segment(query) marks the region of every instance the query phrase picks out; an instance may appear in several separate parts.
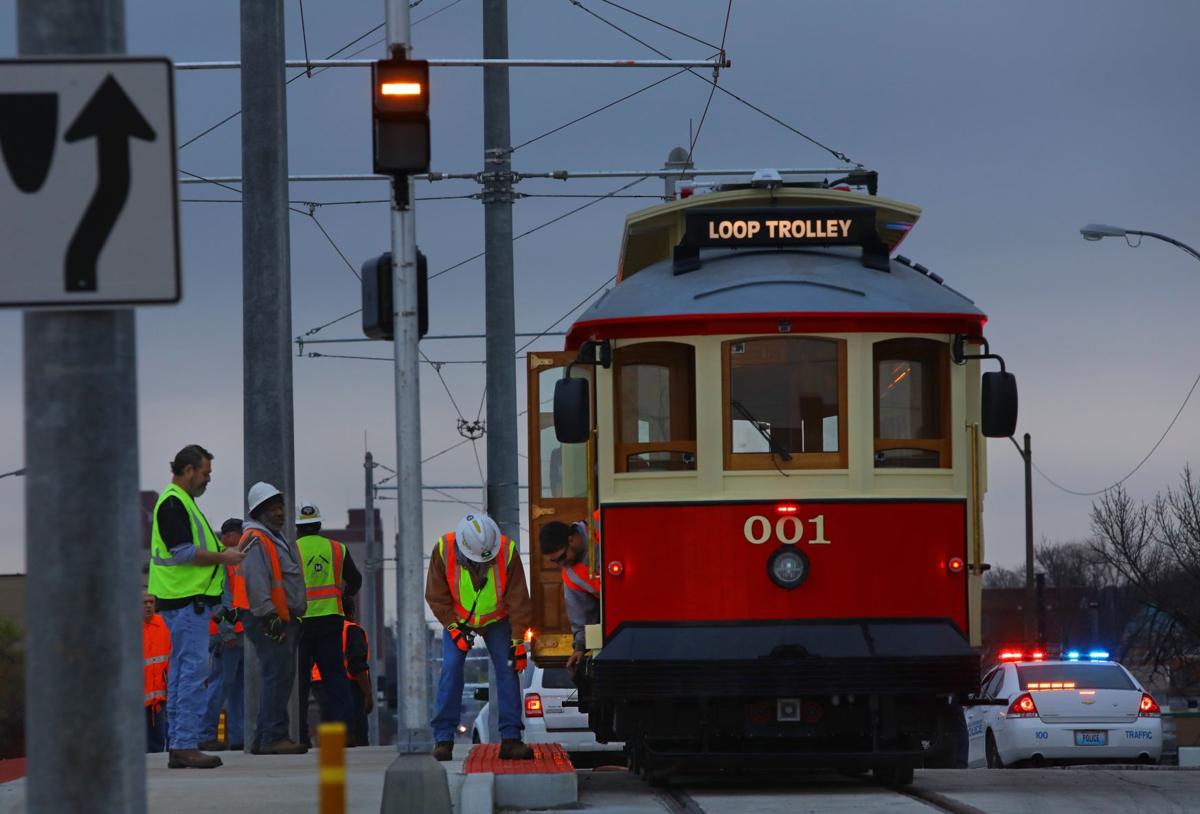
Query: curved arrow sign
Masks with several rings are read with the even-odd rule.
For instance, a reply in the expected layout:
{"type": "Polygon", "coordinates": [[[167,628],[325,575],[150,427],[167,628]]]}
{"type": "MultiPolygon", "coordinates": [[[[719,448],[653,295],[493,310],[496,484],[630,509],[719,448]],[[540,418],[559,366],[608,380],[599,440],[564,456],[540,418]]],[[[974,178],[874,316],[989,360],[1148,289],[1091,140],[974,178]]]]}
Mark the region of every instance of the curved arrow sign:
{"type": "Polygon", "coordinates": [[[110,73],[66,132],[64,139],[68,144],[88,138],[96,138],[98,158],[98,181],[95,192],[68,246],[65,264],[66,291],[95,291],[97,286],[96,267],[99,255],[127,200],[130,182],[129,140],[135,138],[147,141],[154,141],[157,135],[110,73]]]}

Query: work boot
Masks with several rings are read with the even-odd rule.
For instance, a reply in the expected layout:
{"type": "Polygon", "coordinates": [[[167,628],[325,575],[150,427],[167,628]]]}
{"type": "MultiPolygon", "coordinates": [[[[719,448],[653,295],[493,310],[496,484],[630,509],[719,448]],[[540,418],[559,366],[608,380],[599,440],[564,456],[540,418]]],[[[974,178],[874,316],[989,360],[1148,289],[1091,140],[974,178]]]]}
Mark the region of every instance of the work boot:
{"type": "Polygon", "coordinates": [[[499,758],[503,760],[528,760],[532,759],[534,755],[533,750],[529,746],[518,739],[502,739],[499,751],[499,758]]]}
{"type": "Polygon", "coordinates": [[[222,765],[222,760],[218,756],[205,754],[196,748],[186,750],[169,750],[168,768],[188,768],[209,769],[218,767],[222,765]]]}
{"type": "Polygon", "coordinates": [[[435,760],[444,762],[452,760],[453,754],[453,741],[440,741],[435,744],[433,752],[435,760]]]}
{"type": "Polygon", "coordinates": [[[257,748],[252,750],[252,753],[258,755],[295,755],[307,753],[308,747],[285,738],[266,745],[262,745],[257,748]]]}
{"type": "Polygon", "coordinates": [[[200,743],[197,748],[200,750],[208,752],[213,751],[222,751],[226,749],[226,744],[222,741],[217,739],[213,739],[200,743]]]}

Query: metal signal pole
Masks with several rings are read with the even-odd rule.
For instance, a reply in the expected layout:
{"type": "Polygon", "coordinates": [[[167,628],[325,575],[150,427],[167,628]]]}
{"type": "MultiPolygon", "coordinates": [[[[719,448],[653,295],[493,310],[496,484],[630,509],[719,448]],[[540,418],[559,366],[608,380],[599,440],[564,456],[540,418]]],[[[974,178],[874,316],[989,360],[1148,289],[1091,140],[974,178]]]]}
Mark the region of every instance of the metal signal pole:
{"type": "MultiPolygon", "coordinates": [[[[509,83],[508,67],[484,67],[484,160],[485,260],[487,455],[486,509],[506,536],[516,540],[520,529],[518,477],[513,255],[512,192],[509,83]]],[[[507,0],[483,0],[483,55],[485,59],[508,59],[507,0]]]]}
{"type": "MultiPolygon", "coordinates": [[[[395,405],[396,422],[398,527],[396,550],[398,724],[397,751],[408,754],[430,754],[433,746],[429,712],[430,706],[424,595],[420,427],[419,371],[418,349],[419,331],[415,221],[412,205],[414,196],[412,179],[404,177],[395,179],[391,215],[393,264],[395,405]]],[[[411,36],[408,0],[388,0],[386,21],[388,45],[392,54],[411,52],[411,36]]]]}
{"type": "MultiPolygon", "coordinates": [[[[135,325],[133,309],[112,310],[25,312],[23,324],[24,364],[26,561],[29,574],[25,671],[28,773],[26,803],[29,812],[119,811],[140,814],[146,811],[145,737],[140,649],[140,544],[135,325]]],[[[17,45],[21,55],[125,54],[124,0],[17,0],[17,45]]]]}
{"type": "MultiPolygon", "coordinates": [[[[287,502],[286,537],[294,541],[294,425],[291,344],[291,320],[286,101],[284,60],[285,52],[283,4],[275,0],[241,0],[241,58],[243,214],[243,345],[244,487],[263,480],[281,489],[287,502]]],[[[254,726],[259,708],[261,675],[248,635],[245,639],[244,722],[248,729],[254,726]]],[[[294,683],[289,715],[291,738],[298,737],[297,696],[294,683]]],[[[252,749],[252,736],[245,739],[245,751],[252,749]]]]}
{"type": "MultiPolygon", "coordinates": [[[[359,619],[367,632],[370,652],[375,656],[368,662],[373,694],[381,673],[378,668],[382,648],[377,621],[378,605],[381,598],[376,591],[376,576],[379,572],[380,554],[376,546],[376,536],[374,498],[374,466],[373,456],[368,450],[364,461],[365,479],[364,522],[365,558],[362,569],[364,579],[359,619]]],[[[379,723],[383,705],[377,703],[369,718],[369,743],[379,745],[379,723]]]]}

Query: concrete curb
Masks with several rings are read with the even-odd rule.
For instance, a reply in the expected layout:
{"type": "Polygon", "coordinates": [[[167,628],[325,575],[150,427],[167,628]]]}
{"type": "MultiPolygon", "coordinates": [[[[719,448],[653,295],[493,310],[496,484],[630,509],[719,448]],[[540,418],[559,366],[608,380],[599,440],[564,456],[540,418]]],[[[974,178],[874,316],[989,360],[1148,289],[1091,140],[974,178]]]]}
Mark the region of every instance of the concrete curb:
{"type": "Polygon", "coordinates": [[[462,784],[459,802],[455,809],[456,814],[493,814],[495,806],[493,798],[494,784],[494,775],[490,773],[473,773],[466,776],[462,784]]]}
{"type": "Polygon", "coordinates": [[[496,806],[503,808],[526,809],[551,808],[578,803],[578,786],[577,777],[574,772],[558,772],[554,773],[514,774],[494,774],[494,801],[496,806]]]}

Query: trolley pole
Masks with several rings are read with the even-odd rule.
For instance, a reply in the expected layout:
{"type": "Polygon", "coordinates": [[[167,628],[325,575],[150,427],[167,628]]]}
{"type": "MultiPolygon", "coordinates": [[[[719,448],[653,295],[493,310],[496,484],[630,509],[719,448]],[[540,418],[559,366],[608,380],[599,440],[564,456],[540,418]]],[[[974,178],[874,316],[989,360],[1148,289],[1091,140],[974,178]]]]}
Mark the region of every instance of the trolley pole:
{"type": "MultiPolygon", "coordinates": [[[[294,540],[294,428],[291,341],[291,320],[286,101],[284,66],[285,50],[283,4],[275,0],[240,0],[241,58],[243,214],[243,345],[244,487],[263,480],[279,488],[287,501],[286,537],[294,540]]],[[[259,710],[261,673],[249,636],[245,636],[244,719],[248,729],[253,727],[259,710]]],[[[291,738],[298,738],[297,695],[295,685],[289,706],[291,738]]],[[[250,731],[244,741],[247,753],[253,746],[250,731]]]]}
{"type": "MultiPolygon", "coordinates": [[[[135,320],[132,308],[84,311],[25,311],[23,318],[24,371],[26,556],[29,578],[25,669],[28,773],[26,803],[29,812],[119,811],[143,814],[146,810],[145,745],[140,648],[140,533],[139,529],[135,320]]],[[[124,0],[18,0],[16,6],[18,51],[25,56],[125,53],[124,0]]]]}
{"type": "MultiPolygon", "coordinates": [[[[377,666],[381,649],[377,619],[379,596],[376,590],[376,579],[380,557],[376,544],[373,471],[374,467],[373,455],[368,450],[364,460],[365,480],[364,519],[365,559],[363,566],[364,581],[359,618],[368,634],[369,648],[374,657],[368,662],[373,694],[380,673],[377,666]]],[[[369,730],[369,743],[379,745],[379,719],[382,705],[376,704],[372,713],[368,716],[369,730]]]]}

